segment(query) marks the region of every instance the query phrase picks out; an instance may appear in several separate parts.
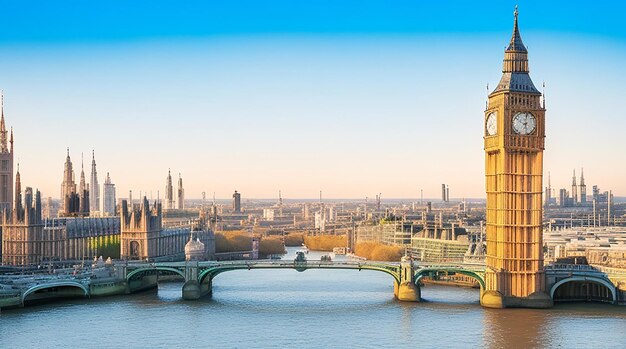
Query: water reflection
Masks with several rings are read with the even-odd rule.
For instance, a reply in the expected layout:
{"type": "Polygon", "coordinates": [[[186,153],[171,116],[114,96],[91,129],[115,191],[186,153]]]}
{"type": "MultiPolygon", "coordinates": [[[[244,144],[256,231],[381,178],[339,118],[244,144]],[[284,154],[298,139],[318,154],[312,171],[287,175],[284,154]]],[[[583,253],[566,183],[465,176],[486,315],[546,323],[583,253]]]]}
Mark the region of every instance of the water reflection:
{"type": "Polygon", "coordinates": [[[551,341],[545,335],[549,317],[550,317],[550,310],[540,309],[484,309],[483,314],[483,336],[485,346],[491,348],[539,348],[544,347],[551,341]]]}

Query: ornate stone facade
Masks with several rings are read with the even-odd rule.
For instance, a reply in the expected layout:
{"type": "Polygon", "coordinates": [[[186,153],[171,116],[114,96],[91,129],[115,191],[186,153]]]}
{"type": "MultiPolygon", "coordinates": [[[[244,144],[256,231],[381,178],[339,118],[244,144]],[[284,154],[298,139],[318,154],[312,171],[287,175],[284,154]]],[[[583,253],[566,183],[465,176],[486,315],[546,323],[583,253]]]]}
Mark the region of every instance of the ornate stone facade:
{"type": "Polygon", "coordinates": [[[33,197],[33,190],[29,187],[26,188],[23,203],[22,200],[19,169],[16,174],[16,182],[14,207],[10,215],[5,212],[2,219],[2,263],[14,265],[28,265],[40,263],[42,252],[41,245],[36,242],[43,236],[43,228],[41,202],[41,197],[39,191],[36,191],[33,197]]]}
{"type": "Polygon", "coordinates": [[[160,202],[151,206],[145,196],[141,203],[130,208],[126,200],[122,200],[121,211],[121,259],[158,261],[162,260],[182,260],[185,256],[185,247],[192,233],[204,244],[207,258],[213,258],[215,249],[214,235],[212,230],[208,229],[205,219],[201,216],[199,220],[193,224],[184,224],[168,227],[163,227],[163,214],[160,202]]]}

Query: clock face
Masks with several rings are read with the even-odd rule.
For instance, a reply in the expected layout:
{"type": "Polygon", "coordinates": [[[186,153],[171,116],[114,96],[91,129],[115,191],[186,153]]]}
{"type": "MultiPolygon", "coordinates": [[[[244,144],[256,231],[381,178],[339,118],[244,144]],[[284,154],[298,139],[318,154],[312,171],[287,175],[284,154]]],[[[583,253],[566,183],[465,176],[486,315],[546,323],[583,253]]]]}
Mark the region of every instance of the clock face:
{"type": "Polygon", "coordinates": [[[513,131],[518,134],[523,135],[527,135],[533,133],[536,128],[536,120],[534,116],[530,113],[526,112],[521,112],[516,114],[513,118],[512,123],[513,131]]]}
{"type": "Polygon", "coordinates": [[[495,112],[491,112],[488,116],[486,120],[486,132],[488,136],[492,136],[496,134],[497,132],[497,113],[495,112]]]}

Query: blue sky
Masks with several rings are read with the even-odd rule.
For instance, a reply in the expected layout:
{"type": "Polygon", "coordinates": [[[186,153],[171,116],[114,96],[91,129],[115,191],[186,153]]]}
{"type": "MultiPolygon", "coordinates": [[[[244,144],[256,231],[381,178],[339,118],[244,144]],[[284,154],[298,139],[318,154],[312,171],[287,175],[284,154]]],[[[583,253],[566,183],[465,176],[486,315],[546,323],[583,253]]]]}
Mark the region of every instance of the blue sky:
{"type": "MultiPolygon", "coordinates": [[[[66,146],[70,148],[76,169],[80,167],[80,153],[96,152],[101,182],[109,171],[121,197],[130,190],[162,194],[168,167],[183,174],[188,198],[199,197],[202,190],[226,198],[237,188],[246,197],[274,197],[280,188],[287,198],[315,197],[321,188],[327,197],[356,198],[383,193],[383,197],[418,197],[421,188],[427,196],[438,197],[440,182],[450,183],[452,197],[480,197],[484,196],[482,124],[487,82],[493,87],[500,78],[503,50],[511,35],[514,1],[471,2],[467,1],[425,2],[351,1],[231,1],[227,2],[189,1],[109,1],[98,4],[82,1],[0,1],[0,88],[4,90],[6,123],[15,127],[17,155],[24,184],[40,188],[45,196],[58,197],[66,146]]],[[[554,187],[569,186],[572,168],[584,167],[587,182],[626,195],[624,156],[626,117],[621,101],[626,92],[623,82],[626,72],[626,30],[622,24],[626,4],[605,2],[592,6],[570,1],[519,1],[522,37],[530,52],[531,75],[537,87],[546,80],[548,137],[544,169],[551,172],[554,187]]]]}

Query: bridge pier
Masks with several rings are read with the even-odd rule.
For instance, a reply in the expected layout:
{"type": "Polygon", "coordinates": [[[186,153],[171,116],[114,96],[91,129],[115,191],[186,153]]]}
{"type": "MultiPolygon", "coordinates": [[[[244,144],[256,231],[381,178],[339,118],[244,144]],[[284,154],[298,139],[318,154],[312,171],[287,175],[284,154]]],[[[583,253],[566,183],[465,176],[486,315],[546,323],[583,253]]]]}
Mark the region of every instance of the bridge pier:
{"type": "Polygon", "coordinates": [[[182,290],[182,298],[185,300],[196,300],[201,298],[202,296],[201,288],[199,283],[195,280],[190,280],[184,283],[182,290]]]}
{"type": "Polygon", "coordinates": [[[400,284],[394,281],[394,295],[399,301],[416,302],[421,302],[421,291],[420,287],[412,282],[403,282],[400,284]]]}
{"type": "Polygon", "coordinates": [[[400,267],[400,282],[394,281],[394,297],[400,301],[417,302],[421,301],[421,291],[419,286],[415,284],[413,280],[415,272],[414,270],[412,261],[403,257],[400,267]]]}
{"type": "Polygon", "coordinates": [[[197,300],[212,293],[212,280],[211,276],[207,276],[201,284],[198,280],[199,276],[199,265],[196,260],[195,263],[187,265],[185,269],[185,282],[182,289],[182,298],[185,300],[197,300]]]}

